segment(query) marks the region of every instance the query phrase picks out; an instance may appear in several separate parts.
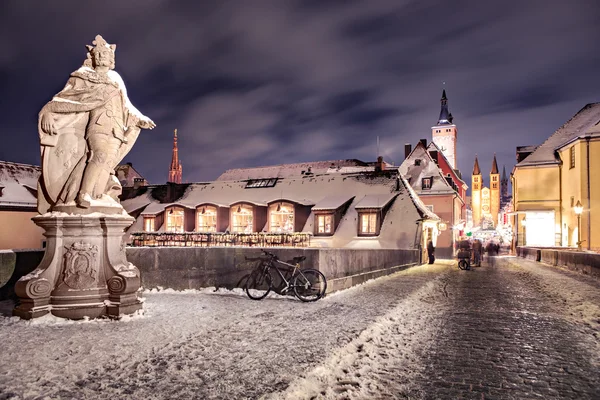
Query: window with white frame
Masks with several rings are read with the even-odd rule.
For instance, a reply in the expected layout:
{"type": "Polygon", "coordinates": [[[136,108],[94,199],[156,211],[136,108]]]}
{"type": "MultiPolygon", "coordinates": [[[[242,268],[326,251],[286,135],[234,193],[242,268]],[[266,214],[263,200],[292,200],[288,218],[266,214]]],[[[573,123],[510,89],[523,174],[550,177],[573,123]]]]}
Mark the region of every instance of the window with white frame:
{"type": "Polygon", "coordinates": [[[277,233],[290,233],[294,232],[294,205],[290,203],[283,202],[279,202],[269,206],[269,231],[277,233]]]}
{"type": "Polygon", "coordinates": [[[167,219],[166,230],[168,232],[184,232],[184,209],[180,207],[171,207],[166,210],[166,221],[167,219]]]}
{"type": "Polygon", "coordinates": [[[217,208],[213,206],[206,205],[197,208],[197,226],[196,230],[199,232],[217,232],[217,208]]]}
{"type": "Polygon", "coordinates": [[[143,218],[144,224],[144,231],[147,232],[154,232],[155,230],[155,217],[153,216],[149,217],[145,217],[143,218]]]}
{"type": "Polygon", "coordinates": [[[377,212],[368,212],[360,213],[359,224],[360,222],[359,231],[359,235],[377,235],[377,221],[378,223],[377,212]]]}
{"type": "Polygon", "coordinates": [[[331,214],[318,214],[317,216],[316,214],[317,224],[317,232],[315,233],[325,235],[334,233],[333,232],[333,215],[331,214]]]}
{"type": "Polygon", "coordinates": [[[248,204],[240,204],[233,207],[231,213],[231,227],[232,232],[243,233],[253,233],[253,223],[254,217],[253,206],[248,204]]]}
{"type": "Polygon", "coordinates": [[[432,183],[433,178],[431,177],[425,177],[427,178],[422,178],[422,189],[431,189],[432,183]]]}

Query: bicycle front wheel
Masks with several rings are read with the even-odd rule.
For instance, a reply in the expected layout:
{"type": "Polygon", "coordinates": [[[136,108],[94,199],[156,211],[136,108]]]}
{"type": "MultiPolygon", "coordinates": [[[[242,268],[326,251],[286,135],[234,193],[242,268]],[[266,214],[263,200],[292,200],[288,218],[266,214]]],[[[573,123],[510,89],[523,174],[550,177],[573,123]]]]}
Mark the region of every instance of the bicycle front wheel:
{"type": "Polygon", "coordinates": [[[469,265],[467,261],[463,259],[461,259],[460,261],[459,259],[458,265],[459,269],[464,270],[465,270],[469,269],[469,265]]]}
{"type": "Polygon", "coordinates": [[[264,298],[268,295],[271,290],[272,284],[272,279],[269,272],[262,270],[252,272],[246,282],[245,289],[247,294],[250,299],[256,300],[260,300],[264,298]]]}
{"type": "Polygon", "coordinates": [[[318,300],[324,296],[327,286],[327,282],[325,276],[320,271],[313,269],[307,269],[303,270],[300,270],[292,280],[292,284],[296,296],[302,301],[309,302],[318,300]]]}

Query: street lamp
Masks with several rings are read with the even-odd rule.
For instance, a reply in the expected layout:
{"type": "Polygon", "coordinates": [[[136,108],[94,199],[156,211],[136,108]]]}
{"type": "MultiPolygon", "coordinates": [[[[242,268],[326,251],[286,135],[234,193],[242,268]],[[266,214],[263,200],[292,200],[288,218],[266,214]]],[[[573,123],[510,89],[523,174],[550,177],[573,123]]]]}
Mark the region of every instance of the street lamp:
{"type": "Polygon", "coordinates": [[[579,199],[574,207],[574,211],[577,216],[578,224],[578,235],[577,246],[578,250],[581,250],[581,242],[582,244],[581,235],[581,215],[583,210],[583,206],[581,204],[579,199]]]}

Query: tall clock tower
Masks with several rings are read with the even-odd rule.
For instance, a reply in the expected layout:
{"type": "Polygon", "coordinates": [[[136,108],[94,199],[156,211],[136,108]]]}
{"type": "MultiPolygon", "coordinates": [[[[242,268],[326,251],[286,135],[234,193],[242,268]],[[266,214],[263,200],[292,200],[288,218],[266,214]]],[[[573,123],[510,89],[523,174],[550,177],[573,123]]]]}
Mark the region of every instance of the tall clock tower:
{"type": "Polygon", "coordinates": [[[457,130],[456,125],[452,123],[453,119],[452,115],[448,110],[448,100],[444,89],[442,94],[440,115],[436,126],[432,126],[432,140],[442,151],[442,152],[449,162],[453,169],[457,169],[456,160],[456,152],[457,130]]]}

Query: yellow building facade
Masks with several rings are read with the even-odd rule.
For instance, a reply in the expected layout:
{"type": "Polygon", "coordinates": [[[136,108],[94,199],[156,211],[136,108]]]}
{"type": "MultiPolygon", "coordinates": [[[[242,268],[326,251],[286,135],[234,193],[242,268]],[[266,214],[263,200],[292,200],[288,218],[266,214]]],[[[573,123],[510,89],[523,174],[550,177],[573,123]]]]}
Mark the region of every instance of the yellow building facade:
{"type": "Polygon", "coordinates": [[[588,104],[561,127],[541,145],[517,163],[512,174],[514,211],[513,220],[513,232],[515,239],[515,245],[521,245],[551,247],[555,246],[570,247],[578,247],[579,241],[583,249],[600,251],[600,160],[593,154],[600,154],[600,103],[588,104]],[[575,206],[579,203],[582,207],[582,212],[578,217],[575,206]]]}

